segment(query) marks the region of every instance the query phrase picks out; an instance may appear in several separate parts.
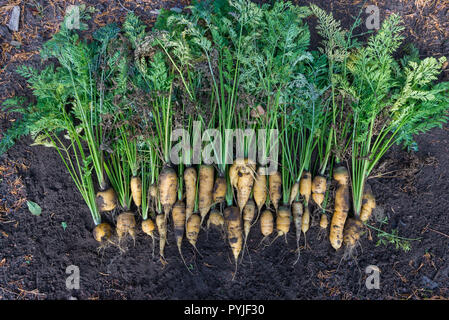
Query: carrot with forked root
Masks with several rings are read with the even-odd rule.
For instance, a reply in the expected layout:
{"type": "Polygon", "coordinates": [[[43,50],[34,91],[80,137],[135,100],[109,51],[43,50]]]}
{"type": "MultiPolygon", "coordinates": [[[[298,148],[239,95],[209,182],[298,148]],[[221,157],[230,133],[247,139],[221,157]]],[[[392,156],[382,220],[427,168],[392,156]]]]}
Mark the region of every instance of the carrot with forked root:
{"type": "Polygon", "coordinates": [[[116,228],[119,239],[119,241],[127,234],[128,234],[135,240],[136,233],[135,226],[136,228],[136,223],[134,215],[132,212],[125,212],[120,214],[117,218],[117,224],[116,228]]]}

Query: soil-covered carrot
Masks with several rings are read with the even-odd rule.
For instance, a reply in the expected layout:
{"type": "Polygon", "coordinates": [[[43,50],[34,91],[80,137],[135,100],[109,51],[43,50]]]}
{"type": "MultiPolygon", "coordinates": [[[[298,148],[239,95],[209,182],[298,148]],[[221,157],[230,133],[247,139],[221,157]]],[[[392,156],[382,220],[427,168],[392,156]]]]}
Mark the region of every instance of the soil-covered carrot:
{"type": "Polygon", "coordinates": [[[308,206],[305,206],[304,208],[304,212],[302,216],[301,231],[303,232],[304,236],[306,236],[306,232],[309,230],[310,224],[310,211],[308,206]]]}
{"type": "Polygon", "coordinates": [[[194,249],[198,251],[196,247],[196,243],[198,238],[198,235],[200,230],[201,220],[200,216],[194,213],[190,217],[187,222],[186,227],[186,237],[189,242],[194,248],[194,249]]]}
{"type": "Polygon", "coordinates": [[[272,212],[269,210],[264,210],[260,218],[260,222],[261,232],[264,237],[264,239],[271,235],[273,232],[274,225],[272,212]]]}
{"type": "Polygon", "coordinates": [[[214,167],[211,165],[201,165],[199,171],[199,192],[198,207],[200,212],[201,218],[201,225],[210,209],[212,204],[213,198],[213,193],[212,195],[214,184],[214,167]]]}
{"type": "Polygon", "coordinates": [[[303,174],[301,180],[300,178],[299,192],[303,197],[305,201],[305,204],[308,204],[312,190],[312,183],[311,176],[310,172],[306,171],[303,174]]]}
{"type": "Polygon", "coordinates": [[[281,173],[278,171],[268,176],[270,177],[269,178],[269,192],[270,200],[274,207],[276,211],[278,210],[279,202],[281,198],[282,194],[282,178],[281,173]]]}
{"type": "Polygon", "coordinates": [[[321,208],[321,206],[324,200],[327,186],[327,182],[325,177],[318,175],[314,177],[312,184],[312,198],[317,205],[321,208]]]}
{"type": "Polygon", "coordinates": [[[184,174],[185,190],[186,214],[186,221],[187,221],[194,210],[195,201],[196,197],[197,179],[197,172],[195,168],[193,167],[189,167],[185,169],[184,174]]]}
{"type": "Polygon", "coordinates": [[[219,175],[216,179],[214,184],[213,191],[213,203],[218,204],[219,204],[225,201],[225,198],[227,189],[226,180],[224,176],[219,175]]]}
{"type": "Polygon", "coordinates": [[[364,226],[363,222],[358,219],[348,218],[346,223],[344,231],[344,235],[343,240],[345,247],[344,258],[352,257],[355,248],[358,243],[363,230],[364,226]]]}
{"type": "Polygon", "coordinates": [[[243,219],[244,239],[244,243],[243,247],[245,248],[247,240],[252,224],[252,222],[255,216],[256,204],[251,198],[247,203],[243,211],[243,219]]]}
{"type": "Polygon", "coordinates": [[[156,228],[156,227],[152,219],[149,218],[143,221],[142,222],[141,227],[143,232],[152,238],[153,246],[153,258],[154,256],[155,238],[154,232],[156,228]]]}
{"type": "Polygon", "coordinates": [[[360,220],[363,222],[367,222],[370,218],[372,214],[373,209],[376,208],[376,203],[375,198],[372,192],[370,185],[366,183],[365,186],[364,193],[362,199],[362,206],[360,216],[360,220]]]}
{"type": "Polygon", "coordinates": [[[96,195],[96,197],[95,201],[98,208],[101,212],[111,211],[115,209],[117,205],[117,197],[115,191],[111,188],[110,188],[103,191],[99,191],[96,195]]]}
{"type": "Polygon", "coordinates": [[[164,214],[158,214],[156,217],[156,224],[158,229],[159,237],[159,241],[160,257],[165,260],[164,253],[165,245],[167,241],[167,226],[166,219],[164,214]]]}
{"type": "Polygon", "coordinates": [[[172,212],[172,217],[174,228],[174,233],[179,253],[185,265],[186,265],[182,252],[182,239],[183,239],[186,222],[186,207],[184,202],[178,200],[173,207],[172,212]]]}
{"type": "Polygon", "coordinates": [[[321,215],[320,222],[319,224],[321,229],[327,229],[329,223],[327,215],[324,213],[322,214],[321,215]]]}
{"type": "Polygon", "coordinates": [[[209,215],[209,218],[207,224],[207,228],[208,230],[211,226],[214,227],[215,227],[221,230],[223,230],[224,226],[224,218],[222,214],[216,209],[212,209],[209,215]]]}
{"type": "Polygon", "coordinates": [[[94,228],[93,233],[94,239],[99,242],[103,242],[106,241],[112,237],[113,231],[111,225],[103,222],[104,223],[101,223],[94,228]]]}
{"type": "Polygon", "coordinates": [[[234,206],[230,207],[227,207],[224,212],[224,217],[226,222],[226,226],[228,239],[235,261],[236,269],[233,278],[234,279],[237,272],[238,259],[239,255],[242,250],[243,239],[242,234],[242,226],[240,212],[238,208],[234,206]]]}
{"type": "Polygon", "coordinates": [[[287,240],[286,236],[290,229],[291,217],[291,211],[289,206],[284,205],[280,207],[277,213],[276,224],[278,233],[278,237],[284,235],[285,237],[286,242],[287,240]]]}
{"type": "Polygon", "coordinates": [[[142,201],[142,182],[140,177],[137,177],[135,176],[131,178],[130,185],[131,192],[133,200],[136,206],[138,207],[141,205],[142,201]]]}
{"type": "Polygon", "coordinates": [[[354,247],[359,239],[360,239],[360,235],[363,228],[363,222],[357,219],[352,218],[348,218],[344,230],[344,235],[343,240],[345,245],[347,246],[354,247]]]}
{"type": "Polygon", "coordinates": [[[257,206],[258,212],[259,214],[262,207],[266,201],[268,191],[267,188],[267,183],[266,176],[263,171],[263,167],[259,167],[256,174],[253,189],[253,194],[254,200],[257,206]]]}
{"type": "Polygon", "coordinates": [[[160,173],[158,182],[159,194],[160,202],[164,211],[165,217],[166,219],[177,199],[178,183],[176,171],[172,168],[166,164],[160,173]]]}
{"type": "Polygon", "coordinates": [[[154,183],[150,185],[149,190],[149,194],[151,199],[152,199],[155,204],[158,197],[158,187],[156,183],[154,183]]]}
{"type": "Polygon", "coordinates": [[[348,171],[345,166],[339,166],[334,170],[333,175],[334,180],[340,185],[348,185],[349,183],[349,179],[350,179],[348,171]]]}
{"type": "Polygon", "coordinates": [[[337,250],[341,247],[343,239],[343,231],[349,209],[350,204],[349,199],[349,190],[348,186],[349,180],[349,175],[347,169],[344,167],[340,167],[334,170],[334,178],[338,183],[338,185],[335,197],[335,205],[334,212],[331,223],[329,239],[333,248],[337,250]]]}
{"type": "Polygon", "coordinates": [[[120,214],[117,218],[117,221],[116,230],[120,241],[126,234],[128,234],[134,239],[135,239],[136,233],[136,223],[134,215],[132,212],[125,212],[120,214]]]}
{"type": "Polygon", "coordinates": [[[327,228],[329,224],[329,221],[326,213],[323,211],[321,214],[320,220],[319,224],[320,228],[318,235],[318,239],[320,240],[327,237],[327,228]]]}

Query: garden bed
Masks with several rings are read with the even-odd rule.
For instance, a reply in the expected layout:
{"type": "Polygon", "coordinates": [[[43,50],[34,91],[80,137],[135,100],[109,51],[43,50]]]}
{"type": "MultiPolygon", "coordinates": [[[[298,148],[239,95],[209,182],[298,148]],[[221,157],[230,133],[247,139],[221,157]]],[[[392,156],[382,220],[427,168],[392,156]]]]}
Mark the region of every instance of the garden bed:
{"type": "MultiPolygon", "coordinates": [[[[99,249],[91,234],[94,226],[88,210],[56,152],[43,146],[30,147],[30,138],[22,140],[0,158],[0,299],[145,299],[396,299],[449,297],[449,198],[449,129],[447,125],[442,129],[435,129],[418,138],[419,151],[411,154],[396,148],[389,152],[380,167],[384,176],[370,180],[381,213],[388,218],[388,224],[376,226],[388,231],[395,229],[408,238],[421,238],[411,242],[411,251],[405,252],[392,244],[378,245],[379,233],[373,230],[361,239],[357,259],[342,260],[342,253],[334,250],[327,241],[318,240],[318,218],[307,235],[308,246],[302,250],[299,262],[293,266],[296,255],[294,234],[289,234],[287,246],[280,238],[265,250],[258,246],[262,236],[257,232],[251,232],[248,242],[251,261],[246,257],[235,279],[231,281],[234,270],[233,259],[227,243],[217,231],[201,232],[197,244],[202,257],[186,246],[184,250],[185,259],[193,274],[188,273],[179,256],[172,232],[166,249],[167,265],[162,265],[158,256],[152,257],[151,240],[142,234],[127,242],[123,252],[114,246],[99,249]],[[66,268],[72,264],[80,267],[80,290],[69,290],[66,286],[66,268]],[[365,267],[375,264],[380,270],[380,289],[367,290],[365,267]],[[34,217],[27,209],[26,200],[34,201],[42,207],[42,214],[34,217]]],[[[65,8],[71,1],[0,1],[2,52],[0,82],[0,102],[14,95],[32,95],[24,80],[14,72],[19,64],[39,65],[40,58],[37,54],[43,42],[49,39],[63,18],[65,8]],[[12,34],[3,27],[10,11],[2,8],[14,4],[22,6],[22,18],[19,32],[12,34]]],[[[388,13],[397,12],[405,19],[407,40],[415,42],[423,56],[449,55],[449,4],[444,1],[403,1],[380,2],[381,18],[388,13]]],[[[113,21],[123,21],[128,9],[132,9],[148,24],[157,17],[151,9],[181,7],[186,4],[174,1],[136,1],[138,5],[122,1],[79,1],[95,6],[99,11],[89,23],[91,29],[113,21]]],[[[359,9],[352,1],[313,1],[332,13],[348,27],[359,9]]],[[[0,133],[9,127],[12,117],[0,113],[0,133]]],[[[447,66],[442,78],[448,80],[449,74],[447,66]]],[[[315,44],[320,40],[314,35],[313,40],[315,44]]]]}

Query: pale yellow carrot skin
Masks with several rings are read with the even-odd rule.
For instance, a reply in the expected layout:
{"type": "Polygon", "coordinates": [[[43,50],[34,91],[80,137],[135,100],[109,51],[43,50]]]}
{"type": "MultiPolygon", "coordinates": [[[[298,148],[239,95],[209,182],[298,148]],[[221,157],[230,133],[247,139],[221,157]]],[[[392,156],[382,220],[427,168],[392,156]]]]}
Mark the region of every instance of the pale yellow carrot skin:
{"type": "Polygon", "coordinates": [[[199,171],[199,192],[198,207],[200,212],[201,218],[201,225],[211,207],[212,203],[213,197],[212,193],[214,185],[214,167],[210,165],[201,165],[199,171]]]}
{"type": "Polygon", "coordinates": [[[254,219],[255,215],[256,205],[255,203],[251,198],[247,203],[243,211],[243,219],[244,229],[245,243],[251,228],[253,219],[254,219]]]}
{"type": "Polygon", "coordinates": [[[276,172],[270,175],[269,176],[269,192],[270,200],[274,207],[277,212],[279,205],[279,203],[281,198],[282,190],[282,177],[280,172],[276,172]]]}
{"type": "Polygon", "coordinates": [[[130,182],[130,186],[132,197],[134,202],[137,207],[140,207],[142,198],[142,183],[140,177],[132,177],[130,182]]]}
{"type": "Polygon", "coordinates": [[[108,189],[103,191],[101,191],[97,192],[95,201],[99,211],[104,212],[111,211],[115,209],[117,205],[117,199],[115,191],[111,188],[108,189]]]}
{"type": "Polygon", "coordinates": [[[253,188],[253,196],[257,206],[259,212],[266,201],[268,192],[267,185],[267,180],[266,175],[263,174],[263,168],[259,168],[256,175],[253,188]]]}
{"type": "Polygon", "coordinates": [[[173,220],[175,238],[177,243],[178,249],[180,250],[183,237],[185,228],[186,218],[186,210],[185,203],[181,201],[178,200],[173,207],[172,212],[172,222],[173,220]]]}
{"type": "Polygon", "coordinates": [[[289,204],[291,205],[295,200],[299,193],[299,189],[300,185],[299,182],[297,182],[293,184],[290,194],[289,199],[289,204]]]}
{"type": "Polygon", "coordinates": [[[208,230],[211,226],[216,227],[220,229],[224,228],[224,218],[222,214],[216,209],[212,209],[209,215],[209,218],[207,224],[207,226],[208,230]]]}
{"type": "Polygon", "coordinates": [[[322,214],[320,220],[320,228],[325,229],[327,229],[329,222],[326,214],[322,214]]]}
{"type": "Polygon", "coordinates": [[[270,210],[264,210],[260,218],[260,222],[261,232],[265,238],[266,237],[267,237],[273,233],[274,224],[273,219],[273,215],[270,210]]]}
{"type": "Polygon", "coordinates": [[[147,220],[142,221],[142,226],[141,224],[142,230],[143,232],[148,235],[152,237],[154,236],[154,232],[156,228],[155,224],[151,219],[147,219],[147,220]]]}
{"type": "Polygon", "coordinates": [[[196,195],[197,176],[197,172],[195,168],[193,167],[189,167],[185,169],[184,174],[184,178],[186,193],[186,222],[190,216],[193,212],[195,203],[196,195]]]}
{"type": "Polygon", "coordinates": [[[278,211],[277,214],[276,224],[278,233],[278,236],[286,235],[289,232],[290,228],[291,218],[291,214],[290,207],[288,206],[281,206],[278,211]]]}
{"type": "Polygon", "coordinates": [[[342,246],[343,240],[343,233],[344,227],[350,206],[349,181],[349,174],[346,168],[341,166],[336,168],[333,173],[334,180],[336,180],[338,184],[336,193],[335,198],[335,202],[334,213],[331,222],[329,239],[332,246],[336,251],[342,246]]]}
{"type": "Polygon", "coordinates": [[[178,184],[177,175],[174,169],[166,165],[162,170],[159,176],[158,184],[159,190],[159,196],[160,202],[164,210],[165,215],[166,219],[177,199],[177,194],[178,184]]]}
{"type": "Polygon", "coordinates": [[[166,219],[164,214],[160,214],[156,216],[156,223],[158,230],[159,236],[160,242],[159,240],[160,246],[160,254],[161,258],[164,258],[164,252],[165,246],[167,239],[167,228],[166,219]]]}

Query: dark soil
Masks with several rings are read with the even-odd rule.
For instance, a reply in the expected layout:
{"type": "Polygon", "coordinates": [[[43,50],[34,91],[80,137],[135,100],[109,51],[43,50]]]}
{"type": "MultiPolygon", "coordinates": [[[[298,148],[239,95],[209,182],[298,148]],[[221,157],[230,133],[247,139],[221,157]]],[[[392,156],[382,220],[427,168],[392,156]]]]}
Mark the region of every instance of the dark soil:
{"type": "MultiPolygon", "coordinates": [[[[327,241],[318,239],[319,227],[315,224],[307,234],[307,247],[302,249],[299,262],[293,266],[296,257],[294,231],[288,237],[288,245],[280,238],[267,248],[258,247],[261,237],[258,225],[254,226],[248,242],[249,251],[232,282],[234,268],[229,247],[218,231],[201,232],[197,247],[203,256],[196,255],[186,241],[182,246],[190,274],[179,258],[172,231],[166,249],[167,264],[163,265],[157,256],[152,257],[151,239],[140,233],[134,242],[130,239],[122,245],[124,252],[113,246],[100,249],[92,236],[93,223],[88,210],[55,151],[42,147],[30,147],[31,139],[23,139],[5,155],[0,157],[0,299],[132,299],[396,299],[449,298],[449,127],[445,126],[418,138],[420,149],[414,155],[398,149],[390,152],[377,173],[385,176],[370,180],[379,208],[377,218],[388,218],[388,224],[372,223],[386,231],[397,229],[400,236],[422,239],[411,243],[411,251],[405,252],[391,244],[376,246],[380,235],[374,230],[364,235],[355,259],[342,260],[343,252],[335,252],[327,241]],[[66,268],[72,264],[80,267],[80,290],[66,289],[66,268]],[[367,290],[365,267],[375,264],[380,270],[380,289],[367,290]],[[42,207],[42,214],[34,217],[27,209],[26,200],[34,201],[42,207]]],[[[43,42],[51,37],[62,18],[66,6],[76,1],[8,1],[0,0],[0,43],[2,49],[0,59],[0,102],[12,95],[30,95],[24,80],[13,72],[19,64],[39,64],[40,58],[36,54],[43,42]],[[5,28],[11,4],[22,6],[22,18],[19,32],[12,34],[5,28]],[[21,43],[19,49],[10,44],[13,40],[21,43]]],[[[407,40],[417,43],[423,55],[449,55],[449,1],[389,0],[380,2],[381,18],[392,12],[398,12],[405,19],[407,40]]],[[[175,1],[90,1],[84,1],[100,10],[90,27],[125,18],[126,11],[122,5],[134,10],[149,23],[156,17],[149,12],[162,6],[168,8],[183,5],[175,1]]],[[[333,12],[347,27],[358,13],[361,1],[312,1],[333,12]]],[[[13,118],[0,112],[0,136],[13,118]]],[[[114,216],[104,216],[112,223],[114,216]]],[[[443,78],[448,79],[448,69],[443,78]]]]}

